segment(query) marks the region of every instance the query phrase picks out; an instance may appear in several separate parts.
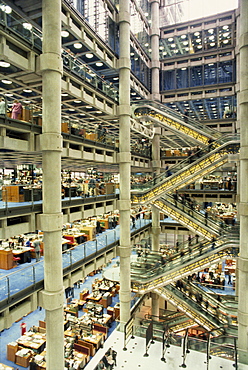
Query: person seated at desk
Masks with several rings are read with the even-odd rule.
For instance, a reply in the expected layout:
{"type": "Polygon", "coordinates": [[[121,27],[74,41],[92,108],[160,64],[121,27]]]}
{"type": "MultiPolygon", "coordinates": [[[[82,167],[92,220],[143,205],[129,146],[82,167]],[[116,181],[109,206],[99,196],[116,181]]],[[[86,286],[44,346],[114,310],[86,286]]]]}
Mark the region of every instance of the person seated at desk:
{"type": "Polygon", "coordinates": [[[29,364],[29,369],[32,370],[37,370],[37,365],[34,358],[33,356],[29,364]]]}

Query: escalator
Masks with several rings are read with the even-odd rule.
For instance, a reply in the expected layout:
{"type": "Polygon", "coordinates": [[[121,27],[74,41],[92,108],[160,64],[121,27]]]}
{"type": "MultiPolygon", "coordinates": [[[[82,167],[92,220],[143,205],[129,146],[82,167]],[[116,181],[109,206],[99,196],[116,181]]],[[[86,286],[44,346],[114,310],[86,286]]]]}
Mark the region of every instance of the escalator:
{"type": "Polygon", "coordinates": [[[187,329],[192,327],[196,325],[193,319],[190,318],[185,314],[181,312],[174,312],[170,314],[165,316],[159,316],[159,317],[152,315],[145,315],[140,324],[145,327],[147,328],[151,322],[152,320],[153,324],[153,328],[155,329],[162,330],[162,332],[165,328],[171,332],[176,333],[187,329]]]}
{"type": "Polygon", "coordinates": [[[190,137],[191,140],[197,144],[203,145],[207,145],[210,138],[214,141],[220,139],[222,135],[221,133],[208,127],[208,126],[188,117],[181,114],[172,109],[169,108],[164,105],[157,102],[149,101],[139,101],[132,105],[133,118],[146,125],[156,124],[161,126],[167,130],[169,130],[177,134],[177,135],[190,137]]]}
{"type": "Polygon", "coordinates": [[[193,273],[204,269],[228,256],[237,255],[239,244],[238,239],[229,235],[227,236],[223,236],[213,242],[208,242],[196,244],[187,248],[186,250],[182,251],[166,261],[159,263],[152,268],[147,269],[145,265],[138,268],[131,263],[131,271],[132,291],[138,291],[142,294],[160,287],[167,285],[176,280],[180,279],[193,273]]]}
{"type": "Polygon", "coordinates": [[[144,184],[142,186],[134,184],[131,185],[132,197],[132,203],[144,204],[154,201],[167,193],[171,193],[176,190],[186,186],[191,183],[196,181],[201,177],[212,172],[217,168],[223,165],[228,161],[229,155],[238,153],[240,145],[238,136],[227,135],[210,144],[212,145],[200,150],[196,153],[177,164],[173,166],[168,170],[160,174],[151,181],[144,184]]]}
{"type": "Polygon", "coordinates": [[[179,297],[170,289],[172,285],[166,287],[155,288],[154,291],[156,293],[164,299],[168,301],[178,308],[179,310],[183,312],[189,317],[194,320],[194,322],[208,331],[216,330],[222,326],[218,319],[209,315],[198,307],[192,300],[192,302],[188,301],[187,297],[179,297]]]}
{"type": "Polygon", "coordinates": [[[192,310],[196,313],[198,313],[198,318],[203,317],[205,322],[206,319],[213,325],[215,325],[215,328],[224,328],[225,332],[233,335],[237,334],[237,313],[225,306],[225,304],[212,297],[210,297],[202,290],[201,294],[195,285],[190,283],[184,279],[183,281],[179,281],[168,285],[162,289],[163,295],[166,295],[170,297],[170,302],[174,304],[178,307],[178,303],[183,304],[183,308],[185,308],[185,305],[188,306],[187,311],[182,310],[187,314],[188,310],[192,310]]]}
{"type": "Polygon", "coordinates": [[[216,221],[209,217],[206,219],[204,214],[198,211],[179,201],[175,202],[172,196],[168,194],[164,196],[151,202],[154,206],[171,218],[186,227],[193,232],[209,240],[216,236],[221,234],[224,230],[218,221],[216,221]]]}

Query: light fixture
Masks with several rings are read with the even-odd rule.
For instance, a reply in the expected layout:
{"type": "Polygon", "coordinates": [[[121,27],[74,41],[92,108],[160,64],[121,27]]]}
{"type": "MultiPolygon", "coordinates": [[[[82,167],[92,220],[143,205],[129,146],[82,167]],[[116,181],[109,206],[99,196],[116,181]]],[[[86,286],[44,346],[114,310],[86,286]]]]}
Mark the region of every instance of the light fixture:
{"type": "Polygon", "coordinates": [[[70,111],[75,111],[75,109],[71,108],[67,109],[70,111]]]}
{"type": "Polygon", "coordinates": [[[133,95],[133,96],[137,94],[134,92],[132,92],[131,95],[133,95]]]}
{"type": "Polygon", "coordinates": [[[88,109],[92,109],[92,106],[88,106],[87,104],[86,108],[88,109]]]}
{"type": "Polygon", "coordinates": [[[85,114],[84,113],[80,113],[80,116],[85,116],[85,114]]]}
{"type": "Polygon", "coordinates": [[[187,37],[184,33],[184,35],[181,35],[181,39],[185,39],[187,37]]]}
{"type": "Polygon", "coordinates": [[[214,41],[213,43],[210,43],[211,48],[212,47],[215,46],[215,45],[214,41]]]}
{"type": "Polygon", "coordinates": [[[33,91],[30,89],[23,89],[23,92],[30,93],[33,91]]]}
{"type": "Polygon", "coordinates": [[[85,57],[86,55],[86,58],[90,59],[93,58],[94,55],[91,53],[86,53],[85,57]]]}
{"type": "Polygon", "coordinates": [[[93,120],[96,118],[91,117],[88,119],[93,120]]]}
{"type": "Polygon", "coordinates": [[[200,31],[199,33],[198,31],[194,33],[195,36],[199,36],[200,35],[200,31]]]}
{"type": "Polygon", "coordinates": [[[210,29],[209,28],[208,33],[212,34],[214,31],[214,29],[210,29]]]}
{"type": "Polygon", "coordinates": [[[31,101],[29,100],[23,100],[23,102],[27,104],[31,103],[31,101]]]}
{"type": "Polygon", "coordinates": [[[119,80],[119,77],[114,77],[113,80],[119,80]]]}
{"type": "Polygon", "coordinates": [[[14,96],[13,95],[12,93],[5,93],[5,96],[10,97],[14,96]]]}
{"type": "Polygon", "coordinates": [[[215,38],[215,36],[213,35],[209,37],[209,40],[214,40],[215,38]]]}
{"type": "Polygon", "coordinates": [[[150,13],[146,12],[143,14],[147,17],[149,14],[150,13]]]}
{"type": "Polygon", "coordinates": [[[61,96],[66,97],[64,96],[68,96],[68,93],[61,93],[61,96]]]}
{"type": "Polygon", "coordinates": [[[202,48],[202,45],[198,45],[197,48],[200,49],[202,48]]]}
{"type": "Polygon", "coordinates": [[[176,45],[173,43],[172,45],[171,43],[171,47],[174,48],[176,45]]]}
{"type": "Polygon", "coordinates": [[[26,22],[23,23],[23,28],[28,30],[31,31],[32,27],[32,25],[30,23],[26,22]]]}
{"type": "Polygon", "coordinates": [[[82,44],[78,42],[77,42],[73,44],[74,48],[79,49],[81,49],[82,48],[82,44]]]}
{"type": "Polygon", "coordinates": [[[169,43],[170,42],[173,42],[175,40],[172,38],[168,38],[169,43]]]}
{"type": "Polygon", "coordinates": [[[189,47],[187,47],[186,46],[185,51],[189,51],[189,47]]]}
{"type": "Polygon", "coordinates": [[[145,46],[148,47],[149,45],[149,43],[145,43],[145,46]]]}
{"type": "Polygon", "coordinates": [[[131,51],[130,56],[134,56],[134,53],[132,52],[131,51]]]}
{"type": "Polygon", "coordinates": [[[74,100],[74,103],[81,103],[81,100],[74,100]]]}
{"type": "Polygon", "coordinates": [[[7,84],[11,84],[12,82],[12,81],[5,79],[1,80],[3,82],[1,83],[7,84]]]}
{"type": "Polygon", "coordinates": [[[201,41],[201,39],[199,38],[195,40],[197,41],[195,42],[200,43],[201,41]]]}
{"type": "Polygon", "coordinates": [[[10,63],[4,61],[0,61],[0,67],[7,68],[10,66],[10,63]]]}
{"type": "Polygon", "coordinates": [[[99,67],[103,66],[103,63],[101,62],[96,62],[96,66],[99,67]]]}
{"type": "Polygon", "coordinates": [[[181,70],[186,70],[187,68],[186,67],[182,67],[181,70]]]}
{"type": "Polygon", "coordinates": [[[227,25],[223,26],[222,28],[225,30],[229,29],[229,26],[227,25]]]}
{"type": "Polygon", "coordinates": [[[230,41],[228,40],[223,40],[223,43],[226,44],[230,41]]]}
{"type": "Polygon", "coordinates": [[[96,113],[101,114],[103,112],[99,110],[97,111],[96,112],[96,113]]]}
{"type": "Polygon", "coordinates": [[[10,14],[12,12],[12,8],[11,7],[7,5],[1,4],[0,7],[0,9],[6,13],[6,14],[10,14]]]}
{"type": "Polygon", "coordinates": [[[69,36],[69,32],[65,30],[64,30],[62,31],[61,32],[61,36],[65,38],[69,36]]]}
{"type": "Polygon", "coordinates": [[[224,34],[223,32],[223,37],[228,37],[230,34],[230,32],[225,32],[224,34]]]}
{"type": "Polygon", "coordinates": [[[160,46],[159,49],[159,50],[163,50],[164,48],[164,46],[160,46]]]}

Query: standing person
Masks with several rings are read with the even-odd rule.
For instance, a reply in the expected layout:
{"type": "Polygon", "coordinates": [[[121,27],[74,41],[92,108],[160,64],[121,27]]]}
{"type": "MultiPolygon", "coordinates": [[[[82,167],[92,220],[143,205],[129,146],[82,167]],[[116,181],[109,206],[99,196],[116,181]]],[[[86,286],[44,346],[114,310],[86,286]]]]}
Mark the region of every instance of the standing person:
{"type": "Polygon", "coordinates": [[[34,248],[36,257],[36,262],[40,261],[40,247],[41,243],[39,239],[37,238],[36,238],[33,243],[34,248]]]}
{"type": "Polygon", "coordinates": [[[26,332],[26,323],[24,322],[22,322],[20,326],[21,328],[21,335],[24,335],[26,332]]]}
{"type": "Polygon", "coordinates": [[[11,118],[14,119],[20,119],[22,111],[22,105],[18,100],[14,100],[14,103],[12,107],[12,111],[11,118]]]}
{"type": "Polygon", "coordinates": [[[132,214],[131,216],[132,224],[132,228],[136,228],[136,219],[132,214]]]}
{"type": "Polygon", "coordinates": [[[2,96],[0,99],[0,115],[5,115],[6,111],[6,105],[5,100],[2,96]]]}

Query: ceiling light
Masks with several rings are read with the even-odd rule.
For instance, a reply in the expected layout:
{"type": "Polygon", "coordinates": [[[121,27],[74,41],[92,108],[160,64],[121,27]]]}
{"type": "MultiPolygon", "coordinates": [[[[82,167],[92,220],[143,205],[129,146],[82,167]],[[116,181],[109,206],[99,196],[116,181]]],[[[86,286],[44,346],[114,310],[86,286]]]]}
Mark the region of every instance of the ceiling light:
{"type": "Polygon", "coordinates": [[[199,38],[195,40],[197,41],[195,42],[200,43],[201,41],[201,39],[199,38]]]}
{"type": "Polygon", "coordinates": [[[145,43],[145,46],[148,47],[149,45],[149,43],[145,43]]]}
{"type": "Polygon", "coordinates": [[[186,46],[185,51],[189,51],[189,48],[187,47],[186,46]]]}
{"type": "Polygon", "coordinates": [[[101,62],[96,62],[96,66],[99,67],[103,66],[103,63],[101,62]]]}
{"type": "Polygon", "coordinates": [[[67,109],[70,111],[75,111],[75,109],[71,108],[67,109]]]}
{"type": "Polygon", "coordinates": [[[163,50],[164,48],[164,46],[160,46],[159,49],[159,50],[163,50]]]}
{"type": "Polygon", "coordinates": [[[103,112],[99,110],[97,111],[96,112],[96,113],[101,114],[103,112]]]}
{"type": "Polygon", "coordinates": [[[130,56],[134,56],[134,53],[132,52],[131,51],[130,56]]]}
{"type": "Polygon", "coordinates": [[[74,103],[81,103],[81,100],[74,100],[74,103]]]}
{"type": "Polygon", "coordinates": [[[29,100],[23,100],[23,102],[27,104],[31,103],[31,101],[29,100]]]}
{"type": "Polygon", "coordinates": [[[0,61],[0,67],[8,68],[10,65],[10,63],[4,61],[0,61]]]}
{"type": "Polygon", "coordinates": [[[170,42],[173,42],[175,40],[172,38],[168,38],[169,43],[170,42]]]}
{"type": "Polygon", "coordinates": [[[23,92],[30,93],[33,91],[30,89],[23,89],[23,92]]]}
{"type": "Polygon", "coordinates": [[[85,57],[86,55],[86,58],[90,59],[94,57],[95,56],[91,53],[86,53],[85,57]]]}
{"type": "Polygon", "coordinates": [[[200,32],[195,32],[194,34],[195,36],[199,36],[200,34],[200,32]]]}
{"type": "Polygon", "coordinates": [[[10,14],[12,12],[12,8],[11,7],[7,5],[1,4],[0,7],[0,9],[6,13],[6,14],[10,14]]]}
{"type": "Polygon", "coordinates": [[[134,92],[132,92],[131,95],[133,95],[133,96],[137,94],[134,92]]]}
{"type": "Polygon", "coordinates": [[[141,97],[136,97],[137,100],[141,99],[141,97]]]}
{"type": "Polygon", "coordinates": [[[185,35],[181,35],[181,38],[184,39],[188,36],[185,35]]]}
{"type": "Polygon", "coordinates": [[[223,26],[222,28],[225,30],[229,29],[229,26],[227,25],[223,26]]]}
{"type": "Polygon", "coordinates": [[[215,43],[210,43],[211,48],[212,47],[215,46],[215,43]]]}
{"type": "Polygon", "coordinates": [[[167,55],[167,51],[166,53],[164,50],[163,55],[167,55]]]}
{"type": "Polygon", "coordinates": [[[214,40],[215,38],[215,36],[213,35],[209,37],[209,40],[214,40]]]}
{"type": "Polygon", "coordinates": [[[12,81],[5,79],[1,80],[3,82],[1,83],[7,84],[11,84],[12,82],[12,81]]]}
{"type": "Polygon", "coordinates": [[[223,32],[223,37],[228,37],[230,34],[230,32],[225,32],[224,34],[223,32]]]}
{"type": "Polygon", "coordinates": [[[96,118],[91,117],[88,119],[93,120],[96,118]]]}
{"type": "Polygon", "coordinates": [[[92,109],[92,106],[88,106],[87,104],[86,108],[88,109],[92,109]]]}
{"type": "Polygon", "coordinates": [[[10,97],[14,96],[13,95],[12,93],[5,93],[5,96],[10,97]]]}
{"type": "Polygon", "coordinates": [[[174,48],[176,45],[173,43],[172,45],[171,43],[171,47],[174,48]]]}
{"type": "Polygon", "coordinates": [[[143,14],[145,15],[146,17],[150,14],[146,12],[146,13],[143,14]]]}
{"type": "Polygon", "coordinates": [[[228,40],[224,40],[223,43],[226,44],[230,41],[228,40]]]}
{"type": "Polygon", "coordinates": [[[64,96],[68,96],[68,93],[61,93],[61,96],[66,97],[64,96]]]}
{"type": "Polygon", "coordinates": [[[85,114],[84,113],[80,113],[80,116],[85,116],[85,114]]]}
{"type": "Polygon", "coordinates": [[[214,29],[209,29],[208,31],[211,35],[214,31],[214,29]]]}
{"type": "Polygon", "coordinates": [[[186,70],[187,68],[186,67],[182,67],[181,70],[186,70]]]}
{"type": "Polygon", "coordinates": [[[119,80],[119,77],[114,77],[113,80],[119,80]]]}
{"type": "Polygon", "coordinates": [[[23,24],[23,28],[28,30],[31,31],[32,27],[33,26],[29,23],[25,22],[23,24]]]}
{"type": "Polygon", "coordinates": [[[197,48],[200,49],[202,48],[202,45],[198,45],[197,48]]]}
{"type": "Polygon", "coordinates": [[[78,49],[82,48],[82,44],[78,42],[77,42],[73,44],[74,48],[78,49]]]}
{"type": "Polygon", "coordinates": [[[65,38],[69,36],[69,32],[65,30],[64,30],[62,31],[61,32],[61,36],[65,38]]]}

